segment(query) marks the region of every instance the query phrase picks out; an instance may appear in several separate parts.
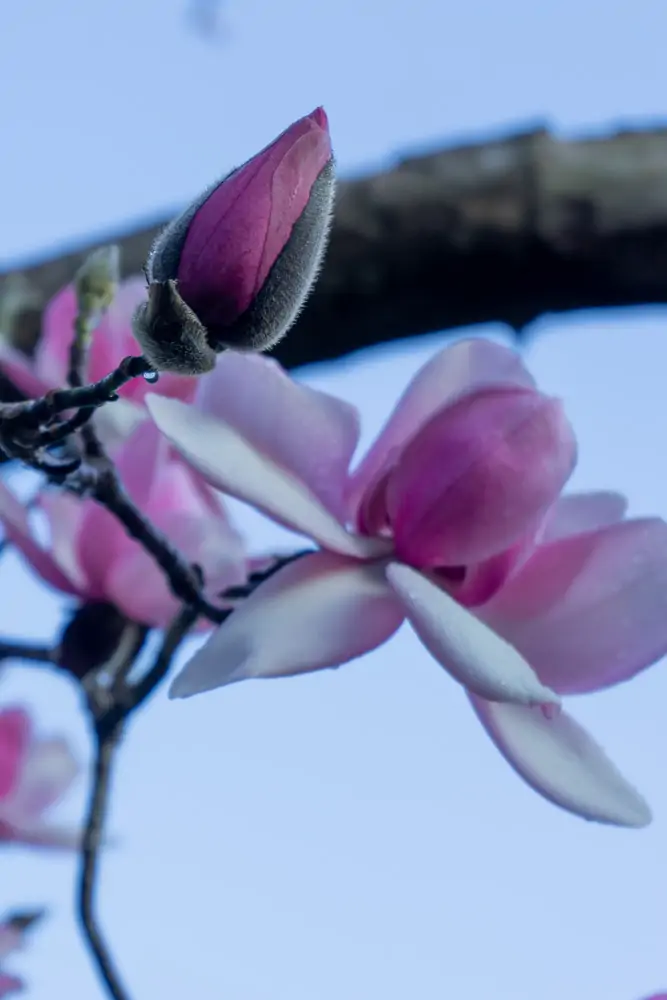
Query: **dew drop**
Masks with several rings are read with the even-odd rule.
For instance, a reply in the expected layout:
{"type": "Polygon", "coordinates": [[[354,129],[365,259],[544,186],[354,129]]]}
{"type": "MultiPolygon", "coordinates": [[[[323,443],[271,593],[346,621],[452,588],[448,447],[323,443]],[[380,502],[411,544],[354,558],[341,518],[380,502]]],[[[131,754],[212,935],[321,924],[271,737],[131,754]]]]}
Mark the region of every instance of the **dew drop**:
{"type": "Polygon", "coordinates": [[[151,370],[144,373],[143,377],[144,377],[145,381],[151,384],[157,383],[159,379],[159,372],[151,370]]]}

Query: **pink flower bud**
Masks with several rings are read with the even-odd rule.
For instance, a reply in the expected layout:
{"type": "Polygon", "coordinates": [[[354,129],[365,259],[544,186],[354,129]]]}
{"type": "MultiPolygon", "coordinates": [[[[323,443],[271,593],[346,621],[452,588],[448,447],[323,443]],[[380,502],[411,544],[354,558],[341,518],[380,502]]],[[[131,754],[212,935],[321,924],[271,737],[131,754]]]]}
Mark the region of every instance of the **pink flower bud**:
{"type": "Polygon", "coordinates": [[[315,280],[323,256],[331,215],[334,187],[334,167],[326,113],[320,108],[293,124],[268,147],[205,192],[158,236],[147,261],[148,299],[134,314],[134,331],[149,361],[159,370],[194,375],[213,369],[217,353],[228,347],[253,351],[266,349],[281,339],[295,320],[315,280]]]}

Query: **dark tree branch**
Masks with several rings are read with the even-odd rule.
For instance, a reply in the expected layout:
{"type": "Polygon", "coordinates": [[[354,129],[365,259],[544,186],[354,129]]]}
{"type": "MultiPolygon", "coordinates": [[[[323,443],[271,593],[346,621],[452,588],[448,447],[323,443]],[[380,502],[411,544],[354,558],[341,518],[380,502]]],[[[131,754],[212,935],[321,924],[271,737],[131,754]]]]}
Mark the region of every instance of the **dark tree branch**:
{"type": "Polygon", "coordinates": [[[54,656],[52,648],[46,645],[28,643],[21,641],[13,641],[4,639],[0,639],[0,662],[9,659],[15,659],[47,665],[53,665],[54,661],[54,656]]]}
{"type": "MultiPolygon", "coordinates": [[[[485,321],[503,321],[518,331],[544,313],[591,308],[667,302],[667,127],[564,140],[542,129],[404,159],[384,172],[340,183],[330,248],[321,277],[308,304],[290,335],[274,351],[287,368],[332,359],[377,343],[485,321]]],[[[91,246],[0,275],[0,299],[20,287],[26,306],[15,311],[13,342],[30,352],[39,332],[39,306],[72,278],[91,246]]],[[[121,245],[124,274],[139,273],[153,239],[167,218],[112,238],[121,245]]]]}

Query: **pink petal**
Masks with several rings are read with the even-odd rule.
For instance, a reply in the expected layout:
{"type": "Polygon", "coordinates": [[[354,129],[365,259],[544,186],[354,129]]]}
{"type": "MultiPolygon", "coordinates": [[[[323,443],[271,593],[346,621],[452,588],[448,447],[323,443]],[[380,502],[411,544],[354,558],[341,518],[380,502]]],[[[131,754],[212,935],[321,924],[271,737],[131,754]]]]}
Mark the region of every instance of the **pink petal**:
{"type": "Polygon", "coordinates": [[[562,694],[591,692],[626,680],[667,654],[667,524],[659,519],[641,519],[614,524],[595,532],[571,536],[538,549],[514,579],[483,610],[484,621],[504,635],[531,663],[543,681],[562,694]]]}
{"type": "Polygon", "coordinates": [[[542,528],[540,542],[544,544],[566,536],[594,530],[623,520],[629,503],[622,494],[611,491],[594,491],[592,492],[571,494],[559,497],[549,512],[542,528]]]}
{"type": "MultiPolygon", "coordinates": [[[[102,596],[107,590],[107,579],[115,563],[135,550],[136,544],[131,540],[118,520],[100,505],[91,500],[84,502],[81,526],[78,538],[78,553],[81,564],[93,588],[102,596]]],[[[145,513],[157,471],[169,459],[169,446],[149,419],[140,424],[116,454],[116,464],[123,485],[136,505],[145,513]]]]}
{"type": "Polygon", "coordinates": [[[44,310],[42,322],[42,331],[35,354],[35,369],[38,376],[53,387],[65,385],[66,379],[69,349],[72,341],[74,326],[77,310],[74,286],[70,284],[59,291],[50,301],[44,310]]]}
{"type": "Polygon", "coordinates": [[[483,388],[522,387],[531,389],[536,384],[517,353],[493,342],[479,338],[462,340],[439,351],[414,377],[395,407],[392,415],[374,444],[354,474],[349,493],[352,506],[356,508],[371,481],[376,479],[387,464],[392,454],[396,456],[432,416],[464,395],[483,388]]]}
{"type": "Polygon", "coordinates": [[[387,579],[403,604],[407,617],[421,641],[446,671],[469,690],[489,699],[527,704],[558,704],[558,697],[542,685],[530,666],[515,649],[423,575],[410,567],[397,563],[391,563],[386,570],[387,579]]]}
{"type": "Polygon", "coordinates": [[[158,427],[193,467],[200,471],[211,485],[256,507],[280,523],[318,541],[322,546],[344,554],[361,558],[372,556],[388,549],[388,544],[352,535],[327,511],[307,487],[258,451],[235,429],[177,401],[148,395],[146,403],[158,427]]]}
{"type": "Polygon", "coordinates": [[[42,380],[36,373],[34,369],[34,362],[23,353],[13,348],[8,344],[0,340],[0,369],[19,391],[29,398],[38,398],[55,386],[42,380]]]}
{"type": "Polygon", "coordinates": [[[32,825],[9,827],[4,825],[0,818],[0,843],[12,843],[18,846],[46,848],[56,850],[76,851],[80,848],[82,835],[80,830],[72,826],[63,826],[45,823],[36,823],[32,825]]]}
{"type": "Polygon", "coordinates": [[[2,810],[3,818],[21,826],[29,826],[38,822],[45,811],[61,799],[71,786],[79,771],[79,766],[68,744],[64,739],[54,738],[35,741],[26,755],[18,784],[2,810]]]}
{"type": "Polygon", "coordinates": [[[21,763],[28,746],[31,734],[31,724],[29,716],[25,710],[17,708],[0,711],[0,799],[3,799],[11,793],[15,786],[19,776],[21,763]]]}
{"type": "Polygon", "coordinates": [[[169,696],[183,698],[245,679],[289,676],[341,665],[382,644],[398,629],[404,616],[385,581],[382,564],[360,564],[334,554],[320,552],[305,556],[282,569],[256,590],[207,641],[173,682],[169,696]]]}
{"type": "Polygon", "coordinates": [[[327,119],[322,108],[295,122],[274,141],[213,188],[206,198],[199,202],[189,224],[180,255],[178,278],[180,294],[192,306],[208,328],[227,325],[249,308],[289,240],[295,225],[306,209],[315,182],[332,155],[327,119]]]}
{"type": "Polygon", "coordinates": [[[576,456],[575,441],[559,402],[531,390],[486,390],[469,396],[435,416],[411,441],[392,474],[388,489],[388,508],[397,550],[405,561],[420,566],[454,566],[480,562],[517,543],[523,536],[534,533],[572,472],[576,456]]]}
{"type": "Polygon", "coordinates": [[[50,535],[50,552],[56,564],[70,581],[75,585],[80,593],[92,596],[90,584],[79,561],[78,546],[78,538],[82,523],[85,507],[81,500],[74,496],[60,492],[43,490],[37,498],[38,507],[44,512],[48,522],[50,535]]]}
{"type": "Polygon", "coordinates": [[[354,407],[328,394],[314,390],[291,379],[274,359],[227,350],[220,358],[214,371],[201,379],[195,405],[204,413],[227,423],[260,452],[305,484],[320,501],[339,519],[344,512],[343,492],[350,462],[359,438],[359,416],[354,407]]]}
{"type": "Polygon", "coordinates": [[[8,997],[13,994],[23,992],[25,985],[24,981],[17,977],[9,974],[0,972],[0,998],[8,997]]]}
{"type": "Polygon", "coordinates": [[[472,704],[480,720],[498,749],[512,767],[533,789],[558,806],[586,819],[619,826],[642,827],[651,823],[651,813],[647,804],[637,791],[622,776],[603,751],[574,719],[561,711],[547,716],[540,708],[494,703],[471,697],[472,704]]]}
{"type": "Polygon", "coordinates": [[[75,596],[81,595],[75,582],[67,578],[50,554],[35,541],[32,535],[25,508],[4,484],[0,483],[0,521],[3,525],[7,539],[20,550],[26,559],[43,580],[56,589],[75,596]]]}

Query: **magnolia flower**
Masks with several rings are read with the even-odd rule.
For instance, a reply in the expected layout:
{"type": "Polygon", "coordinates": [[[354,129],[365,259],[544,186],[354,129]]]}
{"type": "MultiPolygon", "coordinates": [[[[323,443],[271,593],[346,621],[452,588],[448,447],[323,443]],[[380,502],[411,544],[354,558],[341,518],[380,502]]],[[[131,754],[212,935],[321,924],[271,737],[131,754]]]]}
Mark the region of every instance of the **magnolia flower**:
{"type": "Polygon", "coordinates": [[[214,368],[218,352],[230,346],[253,351],[263,350],[276,343],[294,322],[313,284],[322,259],[331,217],[334,188],[333,158],[326,114],[321,107],[293,124],[261,152],[208,189],[159,235],[147,260],[148,302],[138,308],[134,321],[135,332],[149,361],[159,370],[199,375],[214,368]]]}
{"type": "Polygon", "coordinates": [[[575,463],[575,440],[559,402],[539,392],[517,354],[491,342],[469,339],[442,350],[413,379],[375,443],[352,476],[347,470],[359,436],[356,410],[341,401],[291,381],[272,360],[230,354],[222,358],[215,373],[201,381],[195,408],[152,395],[146,403],[162,432],[212,485],[251,504],[281,523],[313,539],[320,549],[286,566],[256,590],[209,639],[173,681],[171,697],[186,697],[243,679],[292,675],[342,664],[387,641],[406,618],[433,657],[464,687],[476,714],[504,757],[536,791],[560,806],[588,819],[638,827],[650,822],[650,810],[583,728],[558,706],[558,696],[595,691],[628,679],[667,652],[667,524],[656,518],[624,521],[625,499],[611,492],[559,497],[575,463]]]}
{"type": "Polygon", "coordinates": [[[13,994],[22,992],[25,988],[25,983],[19,978],[4,972],[0,969],[0,1000],[13,994]]]}
{"type": "Polygon", "coordinates": [[[0,711],[0,842],[60,848],[78,847],[79,836],[76,831],[51,825],[44,818],[44,814],[67,792],[78,772],[78,766],[68,745],[63,738],[40,739],[35,736],[30,717],[23,708],[11,708],[0,711]]]}
{"type": "MultiPolygon", "coordinates": [[[[27,913],[19,913],[11,915],[0,922],[0,964],[14,952],[24,947],[28,929],[43,916],[43,911],[32,911],[27,913]]],[[[23,980],[5,972],[0,967],[0,1000],[5,997],[17,992],[21,992],[25,987],[23,980]]]]}
{"type": "MultiPolygon", "coordinates": [[[[65,386],[69,364],[69,350],[72,342],[77,308],[74,284],[61,289],[49,303],[44,311],[42,332],[33,357],[29,357],[0,340],[0,369],[28,398],[40,397],[48,391],[65,386]]],[[[93,333],[88,360],[88,377],[95,382],[115,368],[124,357],[141,353],[132,331],[131,318],[138,306],[147,299],[145,279],[134,277],[122,282],[112,303],[93,333]]],[[[143,400],[148,391],[189,401],[193,398],[197,382],[192,378],[167,374],[151,386],[142,378],[133,379],[118,390],[120,400],[101,409],[95,417],[107,441],[113,443],[136,425],[144,417],[143,400]]]]}
{"type": "MultiPolygon", "coordinates": [[[[9,541],[19,548],[34,570],[51,586],[82,601],[105,601],[115,606],[129,618],[146,625],[164,627],[174,616],[179,608],[162,571],[144,548],[127,534],[118,520],[92,499],[82,499],[60,492],[43,491],[37,503],[50,527],[50,544],[42,545],[31,527],[25,508],[7,488],[0,483],[0,518],[9,541]]],[[[202,567],[210,596],[246,580],[246,563],[242,541],[230,524],[219,497],[173,453],[150,420],[138,427],[118,452],[116,465],[121,479],[132,501],[190,561],[202,567]]]]}

